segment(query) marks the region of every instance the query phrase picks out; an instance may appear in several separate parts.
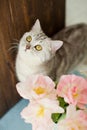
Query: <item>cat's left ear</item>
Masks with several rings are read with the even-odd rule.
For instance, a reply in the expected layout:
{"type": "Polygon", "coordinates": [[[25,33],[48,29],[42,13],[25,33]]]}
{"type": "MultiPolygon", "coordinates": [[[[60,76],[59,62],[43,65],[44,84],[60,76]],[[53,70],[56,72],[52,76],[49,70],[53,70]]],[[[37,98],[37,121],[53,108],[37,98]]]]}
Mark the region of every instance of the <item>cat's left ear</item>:
{"type": "Polygon", "coordinates": [[[63,45],[63,41],[58,40],[55,40],[51,41],[51,43],[52,51],[55,52],[63,45]]]}
{"type": "Polygon", "coordinates": [[[41,30],[41,27],[39,19],[37,19],[34,25],[33,24],[32,30],[39,31],[41,30]]]}

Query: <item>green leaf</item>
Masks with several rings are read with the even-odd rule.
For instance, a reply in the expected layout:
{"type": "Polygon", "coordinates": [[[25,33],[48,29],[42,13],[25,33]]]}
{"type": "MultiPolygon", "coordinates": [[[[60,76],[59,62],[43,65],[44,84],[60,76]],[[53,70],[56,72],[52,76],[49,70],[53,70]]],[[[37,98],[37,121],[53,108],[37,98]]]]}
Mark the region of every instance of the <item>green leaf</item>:
{"type": "Polygon", "coordinates": [[[68,105],[69,104],[65,102],[64,99],[65,98],[59,97],[58,98],[59,104],[62,108],[66,109],[66,108],[68,105]]]}
{"type": "Polygon", "coordinates": [[[66,113],[63,113],[59,119],[58,121],[65,119],[66,115],[66,113]]]}
{"type": "Polygon", "coordinates": [[[52,119],[54,123],[57,123],[62,114],[57,113],[53,113],[51,116],[52,119]]]}

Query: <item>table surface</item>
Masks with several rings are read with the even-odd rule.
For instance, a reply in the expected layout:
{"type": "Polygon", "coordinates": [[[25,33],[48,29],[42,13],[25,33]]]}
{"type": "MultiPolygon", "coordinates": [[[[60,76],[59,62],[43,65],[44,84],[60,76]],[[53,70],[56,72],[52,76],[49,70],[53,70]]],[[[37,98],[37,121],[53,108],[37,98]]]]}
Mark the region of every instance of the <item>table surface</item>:
{"type": "Polygon", "coordinates": [[[25,123],[23,119],[21,118],[20,113],[23,109],[23,108],[27,106],[28,102],[28,100],[25,100],[24,99],[20,100],[11,110],[10,108],[10,112],[9,110],[5,115],[6,116],[3,116],[0,120],[0,130],[32,130],[31,124],[29,124],[25,123]]]}

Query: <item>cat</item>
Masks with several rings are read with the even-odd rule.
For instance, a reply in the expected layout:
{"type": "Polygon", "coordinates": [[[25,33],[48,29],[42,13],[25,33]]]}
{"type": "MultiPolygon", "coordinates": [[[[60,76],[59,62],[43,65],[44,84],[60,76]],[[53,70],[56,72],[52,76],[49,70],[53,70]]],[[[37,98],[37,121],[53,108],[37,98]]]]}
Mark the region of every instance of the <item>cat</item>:
{"type": "Polygon", "coordinates": [[[67,28],[63,30],[58,33],[51,38],[50,38],[43,32],[41,27],[40,25],[40,21],[37,19],[31,30],[28,32],[26,32],[20,40],[19,44],[18,51],[16,59],[16,73],[19,80],[20,81],[25,81],[28,76],[28,75],[41,74],[50,76],[53,80],[58,80],[61,75],[67,73],[80,62],[82,61],[84,56],[86,55],[87,47],[87,25],[83,24],[74,25],[69,27],[65,27],[67,28]]]}

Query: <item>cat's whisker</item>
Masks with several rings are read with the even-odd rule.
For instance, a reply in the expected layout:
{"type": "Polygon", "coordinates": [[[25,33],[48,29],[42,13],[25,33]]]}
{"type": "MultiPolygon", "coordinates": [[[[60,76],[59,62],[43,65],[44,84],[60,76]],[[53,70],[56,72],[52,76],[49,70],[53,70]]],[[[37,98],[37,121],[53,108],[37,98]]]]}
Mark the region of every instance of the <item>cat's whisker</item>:
{"type": "Polygon", "coordinates": [[[18,48],[18,46],[13,46],[9,48],[8,51],[8,52],[12,50],[17,50],[18,48]]]}
{"type": "Polygon", "coordinates": [[[18,42],[9,43],[13,46],[14,45],[17,45],[18,47],[19,43],[18,42]]]}
{"type": "Polygon", "coordinates": [[[18,45],[18,43],[11,43],[14,45],[18,45]]]}
{"type": "Polygon", "coordinates": [[[13,39],[13,41],[19,42],[19,40],[17,39],[13,39]]]}

